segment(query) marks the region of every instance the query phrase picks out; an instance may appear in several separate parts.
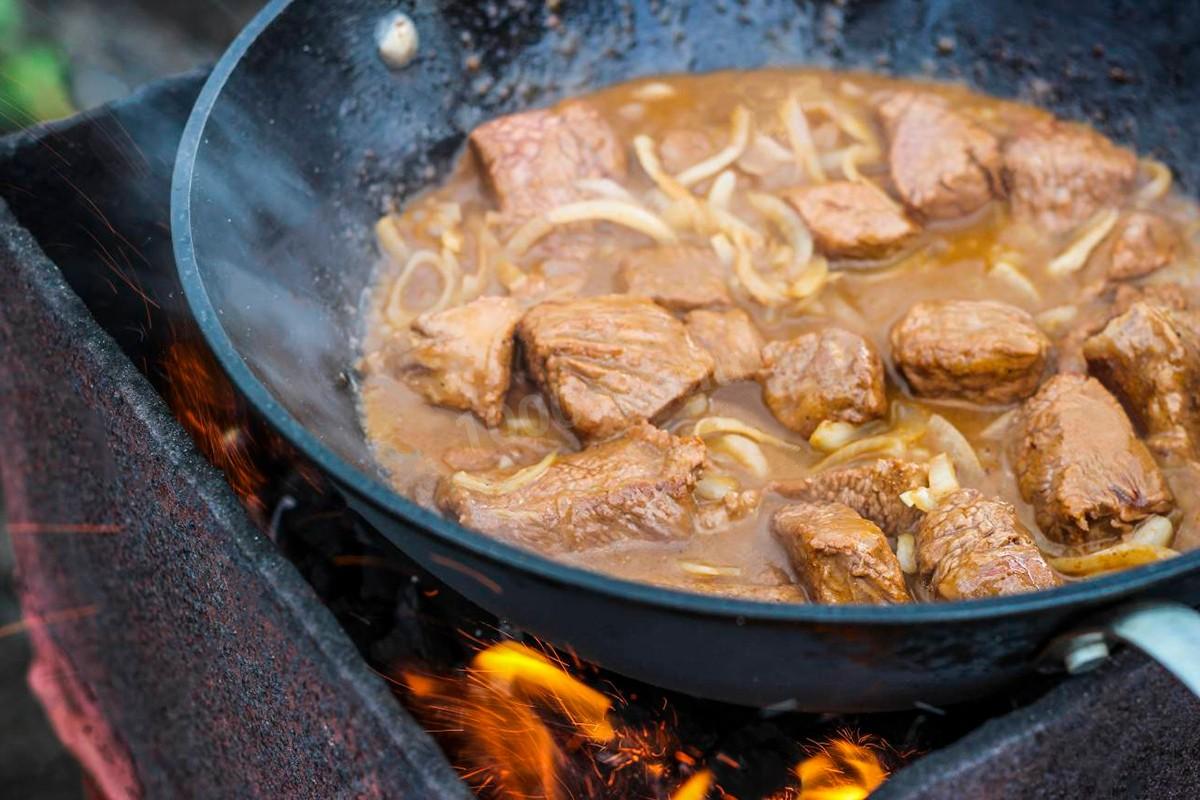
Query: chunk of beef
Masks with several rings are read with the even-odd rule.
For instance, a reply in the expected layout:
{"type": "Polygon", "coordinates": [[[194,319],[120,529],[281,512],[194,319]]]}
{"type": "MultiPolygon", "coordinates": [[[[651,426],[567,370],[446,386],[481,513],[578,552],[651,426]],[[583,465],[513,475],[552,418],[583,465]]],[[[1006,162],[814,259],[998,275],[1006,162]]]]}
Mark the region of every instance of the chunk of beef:
{"type": "Polygon", "coordinates": [[[880,105],[879,112],[890,141],[888,154],[891,177],[897,191],[911,210],[928,219],[952,219],[973,213],[989,202],[995,191],[1001,188],[999,179],[1000,159],[998,143],[992,134],[949,108],[945,100],[934,95],[901,92],[880,105]]]}
{"type": "Polygon", "coordinates": [[[882,458],[868,464],[854,465],[826,471],[800,479],[777,481],[770,485],[771,490],[787,498],[812,502],[842,503],[878,526],[890,537],[913,530],[920,521],[922,513],[918,508],[906,506],[900,499],[900,494],[926,485],[927,469],[924,465],[893,458],[882,458]]]}
{"type": "Polygon", "coordinates": [[[1014,464],[1021,496],[1033,506],[1039,527],[1050,538],[1072,546],[1111,538],[1151,514],[1165,514],[1171,510],[1174,500],[1164,477],[1144,444],[1138,439],[1128,418],[1117,400],[1096,380],[1076,375],[1057,375],[1046,383],[1023,407],[1016,433],[1014,464]]]}
{"type": "Polygon", "coordinates": [[[1137,427],[1148,437],[1147,442],[1152,449],[1166,457],[1184,460],[1195,458],[1200,440],[1200,340],[1196,333],[1196,314],[1141,302],[1135,305],[1085,342],[1083,350],[1089,369],[1122,403],[1137,427]]]}
{"type": "Polygon", "coordinates": [[[933,597],[944,600],[963,600],[1015,594],[1053,587],[1062,583],[1037,547],[1029,531],[1020,521],[1013,506],[998,499],[986,499],[976,489],[961,489],[940,500],[939,506],[925,516],[915,536],[918,573],[933,597]]]}
{"type": "Polygon", "coordinates": [[[1083,222],[1101,208],[1118,204],[1132,187],[1137,173],[1137,160],[1133,153],[1114,144],[1086,126],[1058,121],[1037,122],[1020,131],[1007,142],[1003,151],[1003,178],[1016,216],[1051,232],[1063,232],[1083,222]]]}
{"type": "Polygon", "coordinates": [[[671,540],[692,535],[695,507],[691,492],[707,453],[702,441],[694,437],[677,437],[645,423],[630,428],[622,437],[560,457],[546,468],[532,467],[533,478],[523,481],[510,470],[494,470],[465,477],[459,472],[440,481],[435,501],[442,511],[465,526],[548,554],[575,552],[621,540],[671,540]]]}
{"type": "Polygon", "coordinates": [[[829,420],[859,424],[881,417],[887,410],[883,364],[874,347],[862,336],[840,328],[830,327],[819,332],[805,334],[790,340],[770,342],[763,350],[764,369],[760,372],[764,401],[777,419],[784,425],[805,437],[809,437],[822,421],[829,420]]]}
{"type": "Polygon", "coordinates": [[[1100,296],[1084,306],[1078,318],[1070,328],[1056,343],[1057,368],[1060,373],[1084,373],[1088,370],[1083,353],[1083,346],[1087,339],[1099,332],[1111,321],[1127,311],[1140,301],[1180,311],[1191,308],[1191,300],[1183,287],[1175,284],[1153,284],[1142,286],[1118,284],[1109,286],[1100,296]]]}
{"type": "Polygon", "coordinates": [[[878,259],[896,250],[918,233],[918,228],[900,207],[876,187],[860,182],[840,181],[792,189],[785,193],[786,199],[794,205],[813,235],[817,248],[830,258],[878,259]]]}
{"type": "Polygon", "coordinates": [[[882,531],[873,523],[860,516],[848,506],[838,503],[806,503],[785,506],[773,515],[770,532],[784,548],[794,570],[813,601],[830,604],[889,604],[910,602],[910,598],[899,563],[882,531]]]}
{"type": "Polygon", "coordinates": [[[647,297],[669,309],[683,311],[712,306],[726,306],[732,303],[725,281],[721,278],[721,265],[712,249],[693,246],[662,246],[634,251],[622,258],[616,276],[617,289],[625,293],[647,297]]]}
{"type": "Polygon", "coordinates": [[[403,376],[406,382],[432,403],[456,409],[473,411],[486,425],[495,426],[501,421],[504,399],[510,384],[514,330],[521,315],[519,305],[510,298],[482,297],[462,306],[419,316],[411,325],[412,348],[404,359],[403,376]]]}
{"type": "Polygon", "coordinates": [[[715,362],[714,378],[717,384],[722,385],[755,378],[762,366],[763,338],[747,313],[739,308],[724,311],[698,310],[688,313],[685,320],[686,328],[693,340],[711,354],[715,362]]]}
{"type": "Polygon", "coordinates": [[[469,143],[479,163],[483,180],[495,197],[501,210],[514,218],[528,216],[583,197],[575,183],[584,178],[623,178],[626,172],[626,152],[612,129],[597,110],[588,104],[576,101],[551,109],[534,110],[501,117],[482,124],[470,134],[469,143]]]}
{"type": "Polygon", "coordinates": [[[1146,276],[1168,265],[1173,260],[1179,244],[1178,235],[1169,221],[1155,214],[1140,211],[1131,213],[1123,219],[1111,237],[1107,275],[1110,280],[1127,280],[1146,276]]]}
{"type": "Polygon", "coordinates": [[[1035,391],[1047,364],[1050,342],[1026,311],[998,301],[935,300],[916,303],[891,330],[892,357],[916,394],[929,397],[962,399],[982,403],[1008,403],[1028,396],[1035,391]]]}
{"type": "Polygon", "coordinates": [[[579,434],[592,438],[606,438],[641,420],[656,418],[695,390],[711,376],[714,364],[710,355],[691,340],[682,323],[665,310],[646,299],[622,294],[542,303],[529,311],[517,327],[531,375],[579,434]]]}

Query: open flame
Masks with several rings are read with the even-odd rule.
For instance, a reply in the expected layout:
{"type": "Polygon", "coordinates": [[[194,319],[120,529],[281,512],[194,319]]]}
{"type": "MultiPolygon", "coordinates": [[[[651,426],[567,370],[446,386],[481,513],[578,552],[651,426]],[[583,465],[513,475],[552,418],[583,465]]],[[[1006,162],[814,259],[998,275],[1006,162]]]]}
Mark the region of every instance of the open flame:
{"type": "MultiPolygon", "coordinates": [[[[508,640],[480,650],[459,676],[437,677],[410,670],[400,673],[409,706],[434,734],[445,740],[465,778],[480,796],[497,800],[580,800],[593,797],[680,800],[754,800],[729,796],[718,783],[719,764],[701,765],[678,740],[668,723],[629,724],[618,712],[621,699],[608,696],[575,677],[560,658],[508,640]]],[[[846,733],[821,744],[795,767],[793,784],[768,800],[862,800],[883,783],[888,774],[877,748],[846,733]]],[[[712,761],[734,764],[728,757],[718,754],[712,761]]]]}

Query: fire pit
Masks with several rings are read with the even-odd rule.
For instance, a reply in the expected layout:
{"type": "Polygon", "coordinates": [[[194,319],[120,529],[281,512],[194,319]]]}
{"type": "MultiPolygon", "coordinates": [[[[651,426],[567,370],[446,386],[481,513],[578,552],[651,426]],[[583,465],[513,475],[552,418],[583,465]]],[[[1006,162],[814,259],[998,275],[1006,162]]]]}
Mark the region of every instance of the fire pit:
{"type": "Polygon", "coordinates": [[[315,472],[243,405],[212,360],[181,303],[170,255],[167,202],[173,152],[202,76],[192,75],[156,85],[99,112],[7,140],[0,155],[0,183],[8,208],[0,216],[0,465],[26,620],[37,653],[31,681],[59,734],[107,798],[145,796],[674,798],[879,798],[1199,796],[1200,702],[1138,654],[1125,653],[1095,673],[1069,680],[1044,677],[975,705],[870,715],[807,715],[785,709],[749,710],[701,701],[625,680],[512,629],[454,594],[361,524],[315,472]]]}

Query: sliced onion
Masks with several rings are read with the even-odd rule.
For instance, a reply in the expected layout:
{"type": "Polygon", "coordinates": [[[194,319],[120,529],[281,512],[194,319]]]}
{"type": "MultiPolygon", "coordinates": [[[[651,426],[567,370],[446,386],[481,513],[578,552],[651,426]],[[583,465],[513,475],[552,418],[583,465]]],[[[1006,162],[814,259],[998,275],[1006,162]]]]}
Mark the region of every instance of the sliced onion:
{"type": "Polygon", "coordinates": [[[441,311],[449,305],[457,287],[461,271],[447,264],[439,254],[431,250],[419,250],[412,254],[392,286],[385,312],[388,322],[396,328],[402,328],[420,314],[441,311]],[[442,290],[437,300],[430,306],[419,311],[410,310],[405,307],[403,295],[411,278],[421,266],[428,266],[438,271],[442,280],[442,290]]]}
{"type": "Polygon", "coordinates": [[[1140,164],[1141,169],[1151,175],[1151,180],[1138,191],[1136,199],[1139,204],[1145,204],[1161,198],[1170,190],[1173,181],[1173,177],[1170,168],[1162,162],[1152,159],[1141,159],[1140,164]]]}
{"type": "Polygon", "coordinates": [[[501,495],[511,493],[531,484],[543,475],[557,459],[558,452],[551,452],[537,463],[524,468],[503,479],[497,481],[491,480],[463,471],[455,472],[450,479],[452,483],[468,490],[489,495],[501,495]]]}
{"type": "Polygon", "coordinates": [[[863,435],[862,426],[857,426],[847,422],[828,420],[824,420],[817,427],[809,439],[809,444],[816,449],[826,453],[834,452],[863,435]]]}
{"type": "Polygon", "coordinates": [[[715,450],[729,456],[747,468],[751,473],[760,478],[765,478],[769,472],[769,466],[764,453],[757,443],[751,439],[738,434],[726,434],[717,438],[710,447],[715,450]]]}
{"type": "Polygon", "coordinates": [[[741,575],[742,571],[740,567],[715,565],[705,563],[686,560],[679,560],[678,563],[681,569],[691,574],[706,577],[737,577],[741,575]]]}
{"type": "Polygon", "coordinates": [[[575,186],[583,191],[600,197],[628,202],[636,202],[632,194],[622,185],[611,179],[610,178],[584,178],[576,181],[575,186]]]}
{"type": "Polygon", "coordinates": [[[1035,284],[1017,267],[1008,261],[997,261],[988,272],[989,275],[998,278],[1033,302],[1041,301],[1041,295],[1035,284]]]}
{"type": "Polygon", "coordinates": [[[1090,554],[1079,556],[1066,556],[1048,559],[1048,563],[1058,571],[1071,576],[1089,576],[1133,567],[1171,558],[1179,555],[1178,551],[1155,545],[1124,542],[1090,554]]]}
{"type": "Polygon", "coordinates": [[[1144,520],[1135,527],[1128,540],[1129,543],[1154,546],[1166,548],[1171,546],[1174,536],[1174,526],[1169,518],[1159,515],[1152,515],[1144,520]]]}
{"type": "Polygon", "coordinates": [[[1096,246],[1106,237],[1116,224],[1119,214],[1116,209],[1108,208],[1098,212],[1082,226],[1081,230],[1064,250],[1047,265],[1047,272],[1054,277],[1074,273],[1084,266],[1096,246]]]}
{"type": "Polygon", "coordinates": [[[631,92],[632,96],[641,101],[652,101],[665,99],[673,97],[677,94],[677,90],[669,84],[659,81],[652,81],[636,88],[631,92]]]}
{"type": "Polygon", "coordinates": [[[902,571],[906,574],[915,574],[917,571],[917,566],[915,550],[915,539],[912,533],[904,533],[897,536],[896,549],[896,555],[902,571]]]}
{"type": "Polygon", "coordinates": [[[744,152],[749,141],[752,119],[752,114],[745,106],[739,105],[733,111],[731,117],[731,131],[729,144],[719,152],[681,172],[675,179],[681,186],[688,187],[718,173],[735,162],[744,152]]]}
{"type": "Polygon", "coordinates": [[[907,506],[911,508],[915,508],[927,513],[934,511],[938,505],[938,498],[929,487],[918,487],[918,488],[906,491],[900,494],[900,500],[907,506]]]}
{"type": "Polygon", "coordinates": [[[942,450],[953,463],[953,467],[962,474],[968,485],[979,486],[984,480],[985,472],[977,453],[968,440],[953,424],[938,414],[932,414],[928,421],[927,438],[931,447],[942,450]]]}
{"type": "Polygon", "coordinates": [[[658,157],[655,142],[647,135],[637,135],[633,141],[635,154],[643,170],[666,196],[675,200],[685,200],[694,201],[694,196],[673,177],[664,170],[658,157]]]}
{"type": "Polygon", "coordinates": [[[795,93],[792,93],[782,105],[780,111],[782,120],[797,166],[808,174],[812,182],[823,183],[827,179],[819,158],[807,119],[795,93]]]}
{"type": "Polygon", "coordinates": [[[946,453],[940,453],[930,460],[928,468],[928,487],[935,498],[939,500],[961,488],[955,470],[954,464],[946,453]]]}
{"type": "Polygon", "coordinates": [[[694,493],[702,499],[715,502],[723,500],[728,494],[739,489],[739,484],[733,477],[724,475],[711,475],[707,474],[700,477],[695,484],[694,493]]]}
{"type": "Polygon", "coordinates": [[[411,250],[400,233],[395,216],[389,214],[379,219],[376,224],[375,229],[376,237],[381,250],[390,260],[397,264],[403,264],[411,257],[411,250]]]}
{"type": "Polygon", "coordinates": [[[648,210],[630,203],[608,199],[593,199],[580,201],[559,206],[523,224],[510,240],[506,248],[510,254],[517,256],[523,253],[555,227],[568,224],[589,221],[605,221],[624,226],[649,236],[662,245],[674,244],[677,240],[676,234],[663,220],[648,210]]]}
{"type": "Polygon", "coordinates": [[[714,209],[727,210],[737,183],[735,173],[730,170],[725,170],[719,174],[713,183],[707,196],[707,203],[714,209]]]}

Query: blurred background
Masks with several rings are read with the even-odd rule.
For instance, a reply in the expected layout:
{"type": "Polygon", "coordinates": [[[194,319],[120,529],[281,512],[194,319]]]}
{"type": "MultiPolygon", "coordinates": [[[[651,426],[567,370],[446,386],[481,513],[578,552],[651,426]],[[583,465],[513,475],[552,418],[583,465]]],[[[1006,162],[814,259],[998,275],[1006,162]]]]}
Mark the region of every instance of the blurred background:
{"type": "MultiPolygon", "coordinates": [[[[213,62],[264,0],[0,0],[0,133],[8,133],[39,122],[56,119],[123,97],[139,86],[161,77],[213,62]]],[[[72,760],[59,745],[25,683],[30,652],[15,598],[11,551],[0,512],[0,799],[22,800],[95,798],[72,760]]]]}

